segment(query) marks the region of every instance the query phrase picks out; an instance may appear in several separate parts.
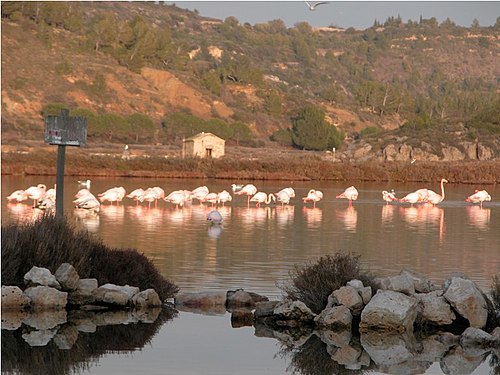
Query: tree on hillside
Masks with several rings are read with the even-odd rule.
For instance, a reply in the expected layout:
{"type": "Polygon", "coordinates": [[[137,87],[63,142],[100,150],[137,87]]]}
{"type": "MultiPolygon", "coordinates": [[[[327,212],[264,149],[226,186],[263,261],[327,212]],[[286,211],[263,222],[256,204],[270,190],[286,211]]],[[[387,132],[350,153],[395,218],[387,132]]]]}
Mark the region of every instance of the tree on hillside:
{"type": "Polygon", "coordinates": [[[325,113],[321,108],[311,105],[307,105],[301,109],[296,117],[292,121],[291,137],[294,144],[297,147],[308,150],[326,150],[335,147],[339,147],[342,135],[332,126],[327,123],[325,119],[325,113]]]}

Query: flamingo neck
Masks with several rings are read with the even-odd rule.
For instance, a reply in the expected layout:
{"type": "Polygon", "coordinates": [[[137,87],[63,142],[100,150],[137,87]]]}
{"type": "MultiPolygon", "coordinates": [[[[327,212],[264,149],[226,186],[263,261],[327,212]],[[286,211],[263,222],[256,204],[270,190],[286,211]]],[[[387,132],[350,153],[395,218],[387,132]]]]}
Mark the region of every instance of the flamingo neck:
{"type": "Polygon", "coordinates": [[[271,193],[266,197],[265,204],[269,204],[271,201],[272,200],[276,201],[275,200],[275,198],[274,194],[271,193]]]}
{"type": "Polygon", "coordinates": [[[444,186],[444,181],[442,178],[441,183],[441,192],[442,199],[443,201],[445,197],[444,186]]]}

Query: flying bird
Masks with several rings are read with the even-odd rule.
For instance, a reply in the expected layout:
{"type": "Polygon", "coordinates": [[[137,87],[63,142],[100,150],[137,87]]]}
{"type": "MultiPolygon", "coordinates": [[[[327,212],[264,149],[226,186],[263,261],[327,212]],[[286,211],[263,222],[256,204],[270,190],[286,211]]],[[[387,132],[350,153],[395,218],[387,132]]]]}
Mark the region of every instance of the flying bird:
{"type": "Polygon", "coordinates": [[[309,10],[313,11],[316,10],[316,7],[323,4],[327,4],[329,2],[324,1],[311,3],[307,1],[305,1],[309,9],[309,10]]]}

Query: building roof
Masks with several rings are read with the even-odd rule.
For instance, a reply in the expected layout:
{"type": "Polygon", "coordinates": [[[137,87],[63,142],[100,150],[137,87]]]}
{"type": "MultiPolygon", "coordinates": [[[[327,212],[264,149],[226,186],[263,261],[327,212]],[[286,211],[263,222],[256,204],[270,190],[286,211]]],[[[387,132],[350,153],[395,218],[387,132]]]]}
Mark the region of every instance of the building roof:
{"type": "Polygon", "coordinates": [[[208,136],[214,137],[220,139],[220,140],[225,142],[225,140],[209,132],[202,132],[195,135],[185,139],[185,141],[192,141],[201,139],[208,136]]]}

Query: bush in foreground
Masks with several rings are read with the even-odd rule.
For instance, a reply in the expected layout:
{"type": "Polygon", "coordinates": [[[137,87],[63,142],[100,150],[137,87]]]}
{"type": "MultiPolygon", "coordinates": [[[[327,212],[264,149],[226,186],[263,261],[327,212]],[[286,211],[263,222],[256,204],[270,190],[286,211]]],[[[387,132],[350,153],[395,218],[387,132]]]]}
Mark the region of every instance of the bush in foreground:
{"type": "Polygon", "coordinates": [[[492,300],[497,316],[499,316],[500,314],[500,273],[499,275],[495,275],[492,280],[491,291],[490,295],[491,293],[492,300]]]}
{"type": "Polygon", "coordinates": [[[294,270],[290,271],[291,283],[280,285],[280,289],[285,293],[285,297],[303,302],[316,314],[320,313],[327,305],[329,295],[335,290],[346,285],[347,282],[353,279],[361,280],[365,286],[371,286],[375,289],[375,284],[372,277],[366,274],[362,274],[360,270],[359,257],[349,254],[338,253],[332,256],[328,255],[321,257],[315,264],[307,264],[303,266],[295,266],[294,270]]]}
{"type": "Polygon", "coordinates": [[[33,266],[44,267],[54,273],[62,263],[70,263],[77,271],[81,278],[94,278],[98,280],[99,285],[107,283],[136,286],[143,290],[150,288],[154,288],[162,300],[171,297],[178,291],[178,287],[162,276],[153,264],[147,257],[133,249],[111,249],[86,231],[79,231],[64,220],[60,220],[50,215],[46,215],[34,222],[2,224],[1,233],[1,249],[2,285],[16,285],[20,287],[24,285],[24,276],[33,266]]]}

